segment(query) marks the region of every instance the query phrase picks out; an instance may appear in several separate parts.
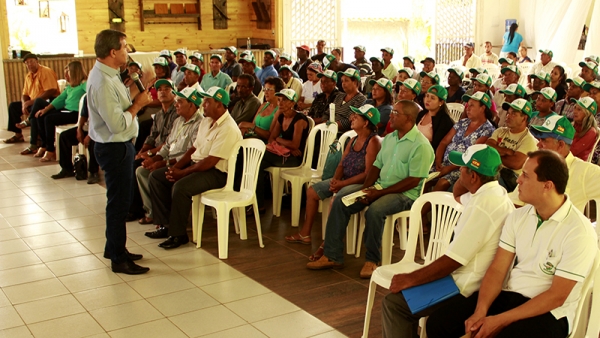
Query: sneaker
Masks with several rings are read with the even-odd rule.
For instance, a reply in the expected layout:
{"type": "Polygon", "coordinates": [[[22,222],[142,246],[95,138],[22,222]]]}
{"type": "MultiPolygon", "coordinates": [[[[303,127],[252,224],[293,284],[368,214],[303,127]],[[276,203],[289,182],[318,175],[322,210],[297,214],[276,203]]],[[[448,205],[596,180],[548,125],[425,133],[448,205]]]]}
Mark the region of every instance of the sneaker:
{"type": "Polygon", "coordinates": [[[94,184],[99,183],[100,180],[99,175],[98,173],[90,173],[89,178],[88,176],[87,184],[94,184]]]}
{"type": "Polygon", "coordinates": [[[69,171],[61,170],[58,174],[52,175],[51,176],[52,179],[60,179],[68,177],[74,177],[75,175],[73,171],[69,171]]]}
{"type": "Polygon", "coordinates": [[[373,262],[367,261],[363,266],[363,267],[360,272],[360,278],[367,279],[371,278],[372,273],[377,269],[377,264],[373,262]]]}
{"type": "Polygon", "coordinates": [[[343,267],[343,264],[337,263],[329,259],[324,255],[318,260],[313,262],[311,262],[307,263],[307,268],[313,270],[317,270],[332,269],[339,268],[343,267]]]}

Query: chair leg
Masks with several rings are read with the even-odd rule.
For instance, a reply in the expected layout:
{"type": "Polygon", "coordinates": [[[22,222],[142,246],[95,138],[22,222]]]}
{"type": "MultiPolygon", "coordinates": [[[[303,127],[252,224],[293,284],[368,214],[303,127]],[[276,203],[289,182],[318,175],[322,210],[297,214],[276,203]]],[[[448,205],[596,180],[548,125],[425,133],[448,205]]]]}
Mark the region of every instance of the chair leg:
{"type": "Polygon", "coordinates": [[[197,235],[198,219],[198,213],[200,196],[198,195],[192,196],[192,242],[197,243],[197,239],[198,233],[197,235]]]}
{"type": "Polygon", "coordinates": [[[419,321],[419,325],[421,328],[420,334],[420,338],[427,338],[426,327],[426,322],[428,317],[422,317],[419,321]]]}
{"type": "Polygon", "coordinates": [[[228,259],[228,248],[229,226],[229,210],[225,206],[217,207],[217,215],[218,237],[218,245],[219,259],[228,259]]]}
{"type": "Polygon", "coordinates": [[[240,235],[240,227],[239,222],[240,212],[239,208],[233,208],[232,210],[232,214],[234,222],[234,226],[236,234],[240,235]]]}
{"type": "Polygon", "coordinates": [[[383,233],[382,238],[382,265],[390,265],[391,261],[393,242],[394,227],[393,220],[391,216],[387,216],[384,225],[383,233]]]}
{"type": "MultiPolygon", "coordinates": [[[[291,223],[292,227],[298,227],[299,225],[300,214],[301,204],[301,200],[303,188],[304,184],[292,184],[292,203],[291,210],[292,208],[291,217],[291,223]]],[[[293,182],[296,183],[302,183],[300,182],[293,182]]]]}
{"type": "Polygon", "coordinates": [[[407,223],[408,219],[404,217],[399,218],[400,223],[399,236],[400,245],[400,249],[402,250],[406,250],[407,242],[407,235],[408,237],[407,230],[407,223]]]}
{"type": "Polygon", "coordinates": [[[284,181],[278,177],[279,176],[272,175],[272,183],[273,205],[273,215],[277,217],[280,217],[281,209],[281,202],[283,194],[282,189],[283,189],[284,181]]]}
{"type": "Polygon", "coordinates": [[[366,209],[362,211],[355,217],[358,217],[358,221],[360,225],[359,227],[358,234],[356,241],[356,250],[355,257],[358,258],[360,257],[362,243],[366,222],[364,216],[365,211],[366,213],[366,209]]]}
{"type": "Polygon", "coordinates": [[[261,225],[259,212],[258,211],[258,206],[256,201],[254,198],[253,204],[253,208],[255,216],[255,221],[257,229],[257,233],[259,242],[259,246],[262,248],[264,248],[261,225]]]}
{"type": "Polygon", "coordinates": [[[423,229],[422,224],[419,230],[419,239],[420,251],[421,259],[425,260],[425,253],[424,240],[423,229]]]}
{"type": "Polygon", "coordinates": [[[347,254],[352,255],[356,254],[355,253],[356,248],[357,232],[357,223],[358,219],[356,214],[355,214],[350,217],[349,223],[346,229],[346,244],[347,254]]]}
{"type": "Polygon", "coordinates": [[[368,337],[370,321],[371,314],[374,302],[375,295],[376,293],[377,285],[374,281],[370,281],[367,301],[366,308],[364,324],[363,329],[363,333],[362,337],[364,338],[368,337]]]}
{"type": "Polygon", "coordinates": [[[245,240],[247,240],[247,233],[246,216],[244,207],[239,207],[241,208],[236,208],[233,210],[237,209],[238,215],[237,219],[238,219],[239,230],[238,232],[240,235],[240,239],[245,240]]]}
{"type": "Polygon", "coordinates": [[[198,201],[198,205],[197,207],[192,209],[193,210],[197,210],[197,224],[198,225],[193,228],[197,228],[196,233],[196,242],[197,248],[201,248],[201,240],[203,224],[204,219],[205,205],[201,203],[199,195],[198,197],[197,197],[198,201]]]}

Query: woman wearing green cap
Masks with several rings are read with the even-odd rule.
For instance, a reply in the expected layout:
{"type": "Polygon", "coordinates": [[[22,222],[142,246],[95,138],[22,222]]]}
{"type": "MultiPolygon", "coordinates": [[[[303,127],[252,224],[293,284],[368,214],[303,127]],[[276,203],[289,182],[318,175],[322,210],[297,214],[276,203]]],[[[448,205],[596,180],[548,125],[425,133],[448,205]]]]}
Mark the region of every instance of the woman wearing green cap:
{"type": "Polygon", "coordinates": [[[445,101],[448,94],[445,88],[439,85],[435,85],[430,87],[424,98],[425,109],[421,111],[417,117],[416,123],[419,130],[431,143],[433,149],[436,150],[442,140],[454,126],[454,122],[449,115],[449,111],[445,101]]]}
{"type": "Polygon", "coordinates": [[[385,132],[386,126],[389,122],[390,114],[393,108],[392,105],[393,101],[392,92],[392,84],[390,80],[384,78],[373,82],[371,91],[372,99],[368,99],[364,104],[369,104],[375,106],[379,113],[380,117],[379,121],[377,124],[377,133],[381,136],[385,132]]]}
{"type": "Polygon", "coordinates": [[[571,147],[571,153],[586,162],[593,151],[598,134],[597,123],[594,116],[597,112],[597,105],[595,101],[587,96],[579,100],[575,100],[573,124],[576,132],[571,147]]]}

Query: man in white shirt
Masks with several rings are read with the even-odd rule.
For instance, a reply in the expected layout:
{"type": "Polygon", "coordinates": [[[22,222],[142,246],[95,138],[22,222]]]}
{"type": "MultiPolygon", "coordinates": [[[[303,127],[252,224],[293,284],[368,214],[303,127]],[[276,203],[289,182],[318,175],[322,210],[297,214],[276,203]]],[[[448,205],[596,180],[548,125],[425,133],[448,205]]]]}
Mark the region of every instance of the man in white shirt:
{"type": "MultiPolygon", "coordinates": [[[[553,56],[553,52],[550,50],[539,50],[540,54],[540,61],[535,63],[530,70],[530,74],[537,74],[541,71],[546,72],[544,73],[550,74],[554,68],[557,64],[552,61],[553,56]]],[[[531,75],[528,75],[528,83],[532,82],[531,81],[531,75]]]]}
{"type": "Polygon", "coordinates": [[[464,45],[464,50],[465,54],[462,61],[462,66],[468,69],[475,68],[483,66],[482,65],[481,59],[476,55],[474,53],[474,44],[472,43],[468,43],[464,45]]]}
{"type": "Polygon", "coordinates": [[[488,64],[492,64],[497,65],[499,59],[498,55],[492,52],[492,44],[490,41],[486,41],[485,44],[485,53],[483,53],[480,57],[481,61],[483,65],[488,64]]]}
{"type": "Polygon", "coordinates": [[[530,204],[511,213],[507,218],[500,237],[500,243],[492,263],[485,274],[479,291],[466,299],[444,306],[430,316],[426,326],[428,336],[432,338],[469,336],[474,337],[567,337],[572,329],[576,310],[584,280],[588,278],[597,252],[597,236],[590,222],[571,202],[565,192],[569,175],[565,160],[554,151],[539,150],[529,154],[519,178],[519,199],[530,204]]]}
{"type": "Polygon", "coordinates": [[[387,295],[383,301],[382,315],[383,319],[383,336],[387,338],[396,337],[416,337],[419,319],[432,313],[439,308],[470,296],[474,292],[478,290],[482,278],[496,251],[501,230],[505,219],[514,209],[505,191],[497,182],[501,161],[497,151],[485,145],[473,145],[464,153],[454,151],[450,153],[450,160],[453,164],[461,166],[461,176],[454,186],[461,186],[466,193],[460,195],[455,191],[455,197],[464,207],[454,231],[453,239],[444,255],[425,267],[406,274],[398,274],[393,277],[390,287],[391,294],[387,295]],[[447,276],[451,275],[460,290],[460,294],[426,309],[416,314],[412,314],[401,291],[410,287],[421,285],[447,276]]]}

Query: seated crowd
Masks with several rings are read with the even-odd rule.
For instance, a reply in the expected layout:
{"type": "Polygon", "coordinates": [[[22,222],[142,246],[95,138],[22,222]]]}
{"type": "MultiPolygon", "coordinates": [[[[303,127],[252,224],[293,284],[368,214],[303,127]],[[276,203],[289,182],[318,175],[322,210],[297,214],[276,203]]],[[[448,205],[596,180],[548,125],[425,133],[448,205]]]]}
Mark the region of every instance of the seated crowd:
{"type": "MultiPolygon", "coordinates": [[[[145,82],[151,96],[145,112],[153,114],[140,138],[134,163],[136,181],[128,220],[156,226],[146,236],[163,240],[158,246],[171,250],[189,242],[187,231],[193,196],[226,185],[227,176],[241,173],[227,173],[227,162],[236,143],[243,138],[257,138],[269,145],[259,166],[256,196],[260,214],[267,210],[268,167],[297,167],[302,163],[311,125],[337,123],[338,136],[351,130],[356,134],[344,145],[336,172],[307,188],[305,220],[302,229],[284,238],[291,243],[311,244],[311,230],[320,201],[333,197],[323,242],[306,267],[316,270],[344,267],[344,236],[351,216],[365,210],[365,261],[359,277],[369,279],[382,260],[380,248],[386,216],[409,209],[422,192],[449,190],[464,207],[448,249],[434,263],[410,273],[395,275],[383,303],[384,337],[416,337],[419,318],[429,316],[426,327],[429,337],[458,337],[467,333],[505,337],[568,337],[583,281],[588,278],[597,248],[595,231],[582,213],[588,201],[600,197],[598,132],[600,93],[597,56],[590,56],[580,63],[581,73],[568,79],[564,67],[552,61],[553,51],[540,49],[540,61],[534,64],[530,74],[522,74],[515,58],[497,58],[488,41],[483,56],[473,55],[474,43],[466,44],[462,64],[449,68],[447,79],[440,79],[433,56],[422,60],[422,71],[416,71],[414,56],[402,56],[402,67],[397,68],[392,47],[381,48],[381,56],[366,57],[366,47],[354,46],[355,61],[347,63],[324,51],[325,41],[319,41],[316,54],[311,59],[309,46],[297,46],[295,63],[289,54],[266,50],[260,68],[252,51],[239,52],[234,46],[225,48],[225,56],[211,54],[206,73],[203,54],[186,55],[186,50],[162,51],[153,63],[155,78],[145,82]],[[414,315],[400,291],[450,275],[461,293],[414,315]],[[365,195],[348,204],[341,198],[361,190],[365,195]],[[500,74],[497,80],[483,67],[490,64],[499,66],[500,74]],[[458,104],[463,115],[451,115],[450,106],[458,104]],[[439,176],[425,184],[423,180],[436,171],[439,176]]],[[[98,167],[87,131],[86,70],[75,60],[65,68],[66,89],[59,93],[56,75],[31,53],[23,58],[28,70],[21,102],[10,103],[8,129],[16,134],[4,143],[24,142],[22,128],[31,127],[30,145],[20,154],[31,154],[43,161],[56,161],[55,126],[76,123],[77,127],[62,133],[59,140],[61,169],[54,179],[74,176],[70,147],[80,142],[90,149],[89,184],[98,182],[98,167]]],[[[142,74],[140,64],[131,59],[121,68],[121,79],[133,98],[140,92],[132,79],[142,74]]]]}

